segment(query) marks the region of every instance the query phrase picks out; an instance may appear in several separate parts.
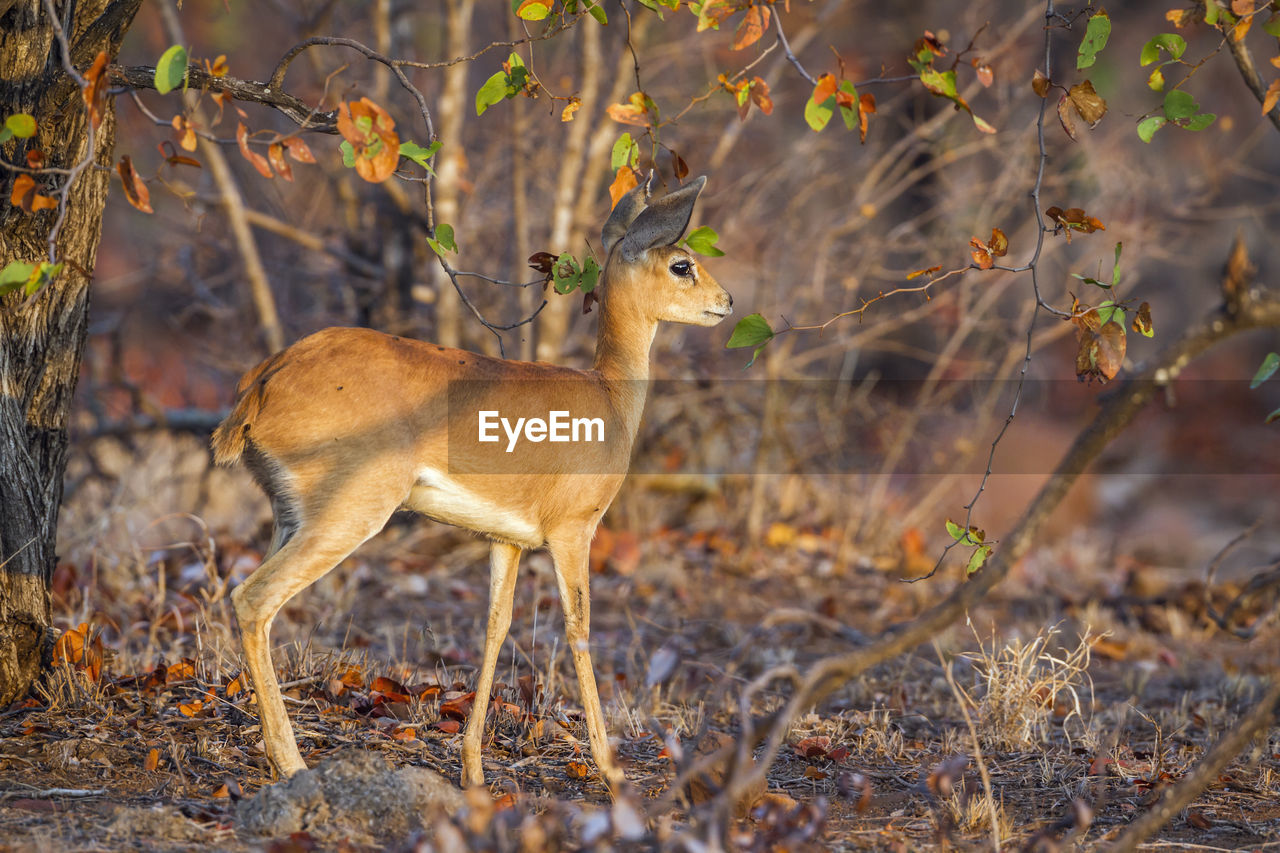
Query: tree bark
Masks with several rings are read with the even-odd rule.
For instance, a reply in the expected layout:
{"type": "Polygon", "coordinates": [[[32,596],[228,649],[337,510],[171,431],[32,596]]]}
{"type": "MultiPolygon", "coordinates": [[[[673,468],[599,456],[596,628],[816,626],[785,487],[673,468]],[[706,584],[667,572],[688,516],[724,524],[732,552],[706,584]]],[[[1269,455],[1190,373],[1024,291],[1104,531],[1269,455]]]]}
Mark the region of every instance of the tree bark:
{"type": "MultiPolygon", "coordinates": [[[[59,276],[29,299],[20,289],[0,298],[0,707],[24,695],[40,670],[50,623],[49,583],[56,563],[55,540],[67,450],[69,414],[87,330],[90,270],[94,268],[109,180],[115,132],[114,106],[109,101],[95,135],[94,166],[80,173],[65,195],[66,216],[54,248],[58,261],[67,263],[59,276]]],[[[38,133],[31,139],[14,139],[0,147],[3,162],[23,165],[28,150],[43,150],[47,167],[69,169],[85,156],[89,142],[87,117],[76,82],[65,72],[53,25],[41,0],[18,0],[0,13],[0,116],[26,112],[37,119],[38,133]]],[[[60,10],[74,66],[85,71],[101,50],[113,58],[142,0],[86,0],[60,10]]],[[[12,261],[38,262],[49,258],[48,238],[60,211],[50,210],[29,214],[7,203],[18,172],[0,168],[0,269],[12,261]]],[[[67,176],[36,175],[42,194],[53,195],[67,176]]]]}

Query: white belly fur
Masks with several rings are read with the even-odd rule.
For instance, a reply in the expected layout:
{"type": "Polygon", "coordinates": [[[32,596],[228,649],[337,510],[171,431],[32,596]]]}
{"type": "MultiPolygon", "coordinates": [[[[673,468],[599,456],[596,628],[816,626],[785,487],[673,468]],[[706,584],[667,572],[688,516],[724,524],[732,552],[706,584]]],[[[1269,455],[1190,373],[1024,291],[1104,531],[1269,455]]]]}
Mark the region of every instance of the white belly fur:
{"type": "Polygon", "coordinates": [[[405,503],[406,507],[437,520],[529,548],[541,547],[545,537],[538,525],[523,515],[469,490],[438,469],[427,467],[417,471],[417,480],[405,503]]]}

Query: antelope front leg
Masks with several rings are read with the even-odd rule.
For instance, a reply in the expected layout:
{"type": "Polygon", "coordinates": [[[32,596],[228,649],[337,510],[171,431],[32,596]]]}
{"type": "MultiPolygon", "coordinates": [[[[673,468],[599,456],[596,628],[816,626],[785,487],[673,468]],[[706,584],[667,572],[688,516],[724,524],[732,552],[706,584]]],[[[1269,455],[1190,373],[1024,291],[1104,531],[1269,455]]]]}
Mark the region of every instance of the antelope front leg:
{"type": "Polygon", "coordinates": [[[484,786],[484,780],[480,755],[485,721],[498,657],[511,622],[514,591],[521,549],[513,545],[496,542],[491,545],[491,577],[489,610],[483,659],[474,699],[463,740],[463,766],[461,783],[463,787],[484,786]]]}
{"type": "Polygon", "coordinates": [[[590,618],[588,557],[590,537],[578,537],[551,545],[565,620],[566,636],[576,670],[592,754],[598,769],[605,778],[611,789],[616,791],[625,778],[622,770],[615,762],[610,746],[589,650],[589,626],[590,618]]]}

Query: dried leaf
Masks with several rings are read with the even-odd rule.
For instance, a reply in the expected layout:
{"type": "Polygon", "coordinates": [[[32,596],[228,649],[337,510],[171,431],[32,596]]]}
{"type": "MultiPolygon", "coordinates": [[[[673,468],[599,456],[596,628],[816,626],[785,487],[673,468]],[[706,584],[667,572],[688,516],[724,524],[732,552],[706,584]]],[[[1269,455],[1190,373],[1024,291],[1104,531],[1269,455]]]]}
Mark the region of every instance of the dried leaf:
{"type": "Polygon", "coordinates": [[[907,274],[906,280],[910,281],[922,276],[931,275],[941,270],[943,266],[939,265],[935,265],[927,268],[915,270],[907,274]]]}
{"type": "Polygon", "coordinates": [[[154,747],[149,750],[144,762],[143,767],[144,771],[150,772],[156,770],[158,766],[159,756],[159,749],[154,747]]]}
{"type": "Polygon", "coordinates": [[[817,105],[821,105],[837,91],[838,83],[834,75],[827,73],[820,76],[817,83],[814,88],[811,98],[812,102],[817,105]]]}
{"type": "Polygon", "coordinates": [[[1262,104],[1262,114],[1265,115],[1270,112],[1280,98],[1280,78],[1271,82],[1265,94],[1262,104]]]}
{"type": "Polygon", "coordinates": [[[90,68],[84,75],[86,85],[82,92],[82,96],[89,113],[90,122],[94,128],[98,127],[102,120],[108,86],[107,77],[105,73],[108,63],[108,56],[105,50],[99,52],[90,68]]]}
{"type": "Polygon", "coordinates": [[[354,150],[356,171],[364,180],[374,183],[385,181],[394,173],[399,161],[400,139],[394,130],[395,124],[388,112],[365,96],[357,102],[348,102],[340,105],[337,124],[339,132],[354,150]]]}
{"type": "Polygon", "coordinates": [[[628,165],[624,165],[618,169],[614,180],[610,186],[611,206],[615,207],[624,195],[639,184],[634,171],[628,165]]]}
{"type": "Polygon", "coordinates": [[[766,115],[771,115],[774,106],[770,93],[770,89],[766,81],[758,76],[752,78],[750,86],[750,100],[766,115]]]}
{"type": "Polygon", "coordinates": [[[293,176],[291,167],[286,160],[284,148],[282,143],[278,142],[271,144],[268,148],[268,157],[272,168],[283,178],[287,181],[293,182],[293,176]]]}
{"type": "Polygon", "coordinates": [[[566,774],[569,778],[581,780],[588,778],[590,771],[590,766],[583,762],[571,761],[566,764],[566,774]]]}
{"type": "Polygon", "coordinates": [[[20,174],[15,180],[10,199],[12,205],[21,209],[28,214],[47,209],[56,209],[58,205],[57,199],[37,193],[38,185],[33,177],[27,174],[20,174]]]}
{"type": "Polygon", "coordinates": [[[748,9],[736,32],[732,46],[732,50],[740,50],[756,42],[762,37],[770,22],[770,10],[768,6],[762,5],[752,5],[748,9]]]}
{"type": "Polygon", "coordinates": [[[284,146],[290,157],[297,162],[311,164],[316,163],[316,159],[307,144],[300,138],[296,136],[290,136],[279,141],[284,146]]]}
{"type": "Polygon", "coordinates": [[[573,120],[576,112],[581,108],[581,100],[577,97],[572,97],[569,102],[562,110],[561,117],[561,122],[569,122],[573,120]]]}
{"type": "Polygon", "coordinates": [[[1097,94],[1090,80],[1086,80],[1071,87],[1068,93],[1072,106],[1084,121],[1088,122],[1091,128],[1096,126],[1107,111],[1106,101],[1097,94]]]}
{"type": "Polygon", "coordinates": [[[865,93],[859,96],[858,107],[858,118],[860,143],[865,143],[868,125],[868,115],[876,113],[876,103],[874,95],[869,93],[865,93]]]}
{"type": "Polygon", "coordinates": [[[1057,113],[1062,127],[1064,131],[1074,142],[1077,138],[1074,122],[1071,116],[1071,104],[1068,97],[1065,93],[1060,99],[1057,108],[1057,113]]]}
{"type": "Polygon", "coordinates": [[[241,121],[238,125],[236,136],[242,156],[254,166],[263,177],[272,178],[273,174],[266,158],[250,149],[248,142],[248,129],[241,121]]]}
{"type": "Polygon", "coordinates": [[[975,60],[975,74],[980,83],[985,87],[990,87],[994,81],[994,72],[991,66],[985,63],[977,64],[979,60],[975,60]]]}
{"type": "Polygon", "coordinates": [[[1041,98],[1046,98],[1052,83],[1049,78],[1041,69],[1037,68],[1034,73],[1032,84],[1033,91],[1041,98]]]}
{"type": "Polygon", "coordinates": [[[142,212],[150,214],[154,212],[149,201],[149,192],[145,184],[137,174],[128,155],[123,155],[117,166],[117,170],[122,180],[125,195],[130,204],[142,212]]]}

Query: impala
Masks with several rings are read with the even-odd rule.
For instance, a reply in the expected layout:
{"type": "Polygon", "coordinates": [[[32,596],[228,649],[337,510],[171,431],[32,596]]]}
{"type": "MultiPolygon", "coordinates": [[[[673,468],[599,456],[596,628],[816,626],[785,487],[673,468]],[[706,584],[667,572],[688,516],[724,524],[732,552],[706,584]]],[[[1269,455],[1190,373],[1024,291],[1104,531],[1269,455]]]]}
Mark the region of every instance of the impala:
{"type": "Polygon", "coordinates": [[[263,564],[232,592],[247,667],[255,691],[266,752],[277,773],[286,777],[306,768],[291,728],[271,659],[269,631],[281,607],[381,530],[392,514],[403,507],[490,538],[490,598],[483,658],[462,745],[462,785],[482,785],[481,742],[496,663],[509,628],[519,558],[524,550],[548,547],[552,556],[593,759],[612,789],[624,778],[611,752],[589,652],[588,549],[598,525],[625,477],[645,400],[651,344],[660,321],[712,327],[731,312],[732,298],[679,243],[706,178],[701,177],[649,205],[647,181],[620,200],[601,232],[607,260],[602,278],[597,347],[592,370],[500,359],[357,328],[329,328],[303,339],[255,367],[239,381],[235,408],[212,435],[215,460],[226,465],[242,458],[272,504],[273,537],[263,564]],[[481,443],[476,423],[486,411],[522,418],[567,411],[566,418],[602,421],[604,441],[523,443],[509,454],[504,443],[481,443]]]}

